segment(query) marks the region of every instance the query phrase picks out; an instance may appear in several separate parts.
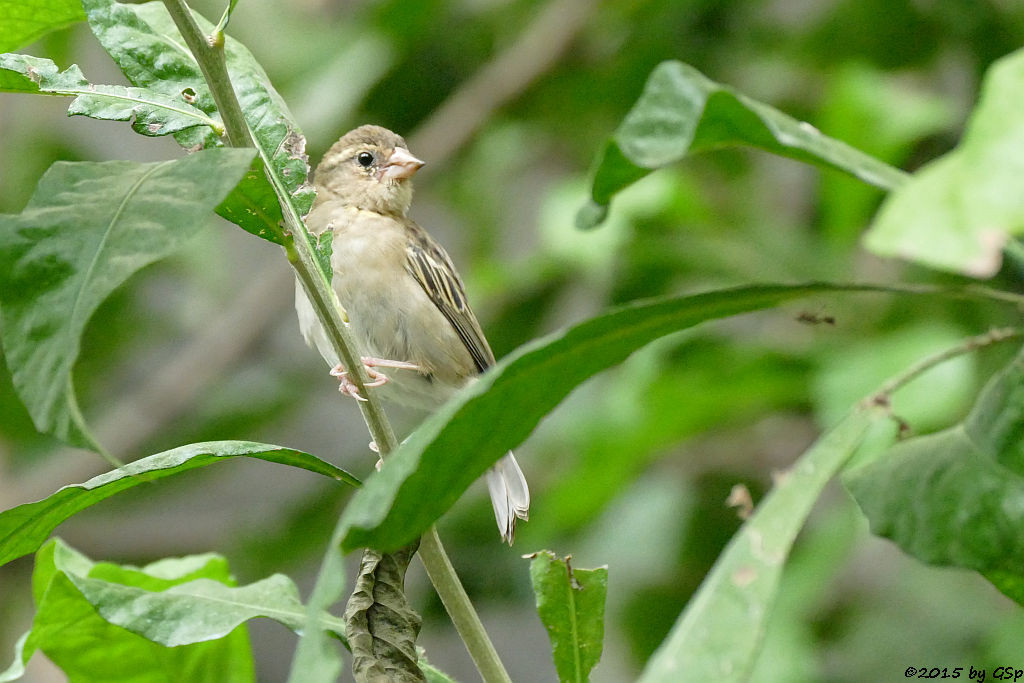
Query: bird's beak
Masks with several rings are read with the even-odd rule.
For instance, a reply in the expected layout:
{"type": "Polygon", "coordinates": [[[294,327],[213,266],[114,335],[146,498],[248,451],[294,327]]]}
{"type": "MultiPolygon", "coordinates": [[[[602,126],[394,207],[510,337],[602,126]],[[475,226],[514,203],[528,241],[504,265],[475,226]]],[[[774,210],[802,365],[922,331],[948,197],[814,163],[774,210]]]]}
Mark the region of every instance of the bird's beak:
{"type": "Polygon", "coordinates": [[[409,151],[401,147],[397,147],[390,156],[387,161],[383,170],[381,177],[385,179],[400,180],[404,180],[412,177],[425,163],[412,155],[409,151]]]}

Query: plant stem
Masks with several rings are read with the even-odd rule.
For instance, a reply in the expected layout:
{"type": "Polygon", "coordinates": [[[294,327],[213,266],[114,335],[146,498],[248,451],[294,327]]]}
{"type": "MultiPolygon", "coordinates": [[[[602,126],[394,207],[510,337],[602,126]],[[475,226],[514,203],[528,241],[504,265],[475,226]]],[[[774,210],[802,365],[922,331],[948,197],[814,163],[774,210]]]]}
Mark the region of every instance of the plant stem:
{"type": "Polygon", "coordinates": [[[960,344],[925,358],[916,363],[888,381],[863,402],[869,404],[886,407],[890,405],[892,396],[896,391],[917,378],[933,367],[960,355],[997,343],[1017,338],[1024,337],[1024,329],[1011,327],[993,329],[986,333],[965,339],[960,344]]]}
{"type": "Polygon", "coordinates": [[[253,147],[248,126],[233,90],[227,70],[222,40],[218,48],[213,47],[198,26],[184,0],[163,0],[166,7],[203,73],[225,127],[231,147],[253,147]]]}
{"type": "MultiPolygon", "coordinates": [[[[335,294],[319,268],[307,230],[279,176],[274,172],[263,149],[257,148],[264,162],[266,174],[280,201],[289,238],[284,245],[287,256],[334,348],[365,401],[358,401],[360,410],[382,458],[393,450],[398,441],[375,392],[368,391],[365,385],[368,381],[360,355],[344,321],[344,314],[335,294]]],[[[511,681],[442,546],[435,528],[431,527],[423,536],[419,554],[428,575],[485,681],[511,681]]],[[[184,0],[162,0],[200,66],[225,125],[229,142],[232,147],[254,147],[253,139],[231,84],[226,65],[222,33],[207,39],[202,33],[184,0]]]]}
{"type": "Polygon", "coordinates": [[[331,343],[346,369],[353,368],[349,375],[366,401],[356,401],[381,457],[385,457],[396,447],[397,441],[392,427],[375,392],[367,391],[366,384],[368,380],[360,355],[354,352],[356,346],[342,318],[341,308],[333,291],[323,278],[301,221],[294,215],[294,209],[285,209],[285,215],[290,238],[285,245],[287,256],[313,307],[318,316],[331,343]]]}
{"type": "Polygon", "coordinates": [[[420,539],[419,556],[457,631],[462,639],[485,683],[512,683],[506,671],[475,610],[458,578],[440,541],[435,527],[431,526],[420,539]]]}

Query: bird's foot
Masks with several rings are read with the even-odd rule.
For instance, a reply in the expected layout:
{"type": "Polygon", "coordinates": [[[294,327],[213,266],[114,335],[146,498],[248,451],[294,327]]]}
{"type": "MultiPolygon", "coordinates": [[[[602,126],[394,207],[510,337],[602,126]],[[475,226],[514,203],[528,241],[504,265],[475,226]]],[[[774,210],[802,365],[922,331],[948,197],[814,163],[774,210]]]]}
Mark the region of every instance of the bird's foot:
{"type": "Polygon", "coordinates": [[[344,367],[339,364],[330,370],[330,375],[336,377],[339,381],[339,392],[345,395],[360,401],[366,401],[367,399],[360,395],[358,386],[352,381],[344,367]]]}
{"type": "MultiPolygon", "coordinates": [[[[420,371],[421,369],[418,365],[408,362],[368,357],[362,357],[361,361],[370,381],[365,383],[364,386],[371,387],[383,386],[389,379],[384,373],[377,371],[375,367],[384,367],[420,371]]],[[[361,396],[357,387],[350,377],[348,371],[339,363],[330,371],[330,375],[339,379],[339,392],[360,401],[367,401],[365,397],[361,396]]]]}

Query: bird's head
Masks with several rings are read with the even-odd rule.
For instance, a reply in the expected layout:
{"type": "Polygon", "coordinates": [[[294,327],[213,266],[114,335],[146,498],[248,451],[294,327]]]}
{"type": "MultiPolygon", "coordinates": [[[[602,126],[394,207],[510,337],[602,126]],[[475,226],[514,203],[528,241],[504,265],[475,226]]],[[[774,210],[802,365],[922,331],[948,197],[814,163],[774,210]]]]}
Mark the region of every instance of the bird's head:
{"type": "Polygon", "coordinates": [[[387,129],[372,125],[364,125],[347,133],[329,149],[316,169],[314,177],[314,185],[321,199],[342,201],[345,205],[386,214],[404,216],[409,207],[412,197],[411,177],[425,164],[410,153],[403,138],[387,129]]]}

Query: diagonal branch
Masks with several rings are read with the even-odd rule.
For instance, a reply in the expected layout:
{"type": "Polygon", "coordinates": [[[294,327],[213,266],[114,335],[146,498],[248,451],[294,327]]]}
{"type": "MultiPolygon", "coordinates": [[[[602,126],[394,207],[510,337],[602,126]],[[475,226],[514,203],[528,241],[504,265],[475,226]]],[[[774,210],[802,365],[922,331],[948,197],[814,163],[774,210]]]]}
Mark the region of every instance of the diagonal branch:
{"type": "MultiPolygon", "coordinates": [[[[351,377],[362,395],[369,399],[359,403],[364,419],[382,457],[386,456],[396,445],[394,433],[375,393],[366,391],[367,378],[357,349],[343,321],[343,313],[335,294],[318,266],[308,233],[281,178],[271,165],[265,163],[266,173],[278,196],[290,240],[285,244],[287,255],[334,349],[345,366],[353,370],[351,377]]],[[[201,67],[221,114],[232,146],[252,146],[252,138],[227,74],[223,48],[223,34],[218,30],[206,41],[184,0],[164,0],[165,5],[201,67]]],[[[421,557],[432,580],[437,576],[445,579],[433,582],[447,608],[455,608],[461,615],[453,619],[457,626],[469,626],[479,630],[465,643],[485,680],[510,681],[509,677],[489,640],[450,563],[434,562],[433,558],[445,557],[435,531],[424,535],[428,546],[439,552],[421,557]]],[[[330,602],[338,587],[336,581],[338,546],[332,542],[309,603],[315,610],[320,602],[330,602]]]]}

